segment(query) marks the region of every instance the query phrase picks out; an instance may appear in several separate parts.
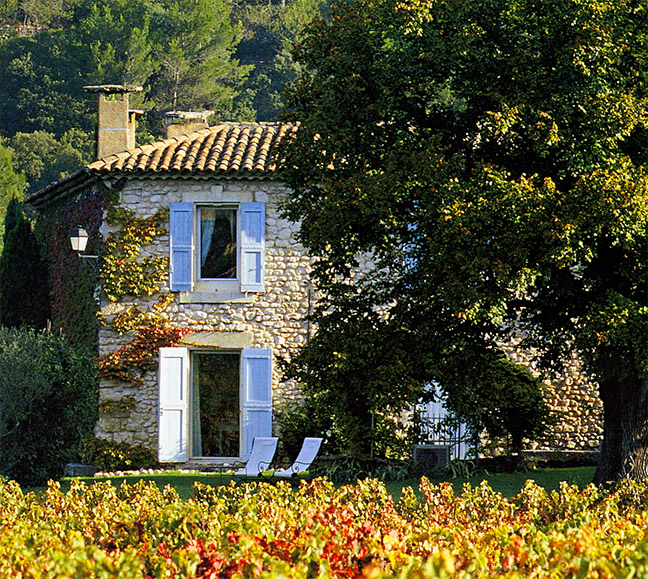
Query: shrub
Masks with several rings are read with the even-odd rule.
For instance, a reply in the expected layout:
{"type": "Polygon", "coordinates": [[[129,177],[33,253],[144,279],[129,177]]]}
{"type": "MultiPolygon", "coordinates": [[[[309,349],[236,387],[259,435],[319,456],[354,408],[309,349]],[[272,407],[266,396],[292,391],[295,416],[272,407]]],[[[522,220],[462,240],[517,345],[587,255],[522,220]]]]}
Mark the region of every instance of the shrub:
{"type": "MultiPolygon", "coordinates": [[[[324,439],[319,455],[336,455],[341,454],[347,457],[354,456],[350,451],[354,434],[345,429],[346,422],[334,414],[329,406],[319,398],[315,397],[298,402],[290,402],[280,406],[275,412],[275,417],[280,426],[279,454],[283,457],[292,460],[297,456],[305,437],[320,437],[324,439]]],[[[405,421],[402,416],[397,417],[388,410],[374,413],[373,423],[370,427],[373,439],[367,455],[382,458],[402,461],[411,458],[412,445],[421,440],[421,420],[418,414],[410,413],[405,421]]],[[[361,463],[365,456],[355,456],[361,463]]]]}
{"type": "Polygon", "coordinates": [[[132,470],[156,467],[158,463],[155,454],[148,448],[141,445],[133,445],[123,442],[117,442],[95,437],[89,437],[82,442],[80,452],[81,461],[94,465],[101,471],[109,472],[121,470],[132,470]]]}
{"type": "Polygon", "coordinates": [[[279,454],[284,458],[294,460],[298,454],[305,437],[325,437],[325,439],[319,455],[334,452],[334,442],[328,434],[331,423],[330,419],[323,418],[322,414],[307,400],[303,402],[290,402],[279,406],[275,411],[275,418],[280,426],[279,454]]]}
{"type": "Polygon", "coordinates": [[[60,336],[25,328],[19,329],[0,328],[0,473],[25,484],[41,484],[49,478],[60,477],[65,463],[77,459],[79,443],[83,437],[91,433],[95,423],[97,410],[97,382],[95,365],[89,357],[76,351],[60,336]]]}
{"type": "Polygon", "coordinates": [[[385,481],[406,479],[420,476],[423,472],[422,466],[410,460],[387,459],[381,458],[361,458],[350,456],[336,456],[326,460],[318,461],[311,470],[315,476],[323,476],[336,483],[350,483],[367,478],[373,478],[385,481]]]}

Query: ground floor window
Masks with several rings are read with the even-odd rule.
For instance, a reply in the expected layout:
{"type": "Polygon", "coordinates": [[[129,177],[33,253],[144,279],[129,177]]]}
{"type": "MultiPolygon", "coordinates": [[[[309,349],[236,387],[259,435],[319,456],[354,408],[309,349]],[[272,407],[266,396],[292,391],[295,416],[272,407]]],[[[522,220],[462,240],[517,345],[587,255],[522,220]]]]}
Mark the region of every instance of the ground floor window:
{"type": "Polygon", "coordinates": [[[159,462],[185,462],[190,459],[219,458],[247,458],[255,436],[272,436],[272,355],[270,350],[247,348],[235,352],[223,351],[218,349],[200,350],[180,348],[160,348],[159,367],[159,462]]]}
{"type": "Polygon", "coordinates": [[[236,353],[216,353],[194,352],[191,357],[192,367],[192,386],[190,399],[192,408],[192,428],[191,432],[193,457],[239,457],[240,440],[240,355],[236,353]]]}

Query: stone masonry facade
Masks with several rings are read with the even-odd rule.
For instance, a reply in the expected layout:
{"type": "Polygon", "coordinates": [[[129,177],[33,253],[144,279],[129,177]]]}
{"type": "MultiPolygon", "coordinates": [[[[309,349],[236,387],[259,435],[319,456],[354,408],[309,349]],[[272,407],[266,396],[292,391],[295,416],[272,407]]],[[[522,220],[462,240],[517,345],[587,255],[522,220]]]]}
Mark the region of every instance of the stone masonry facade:
{"type": "MultiPolygon", "coordinates": [[[[589,453],[595,453],[599,450],[603,434],[603,405],[598,393],[598,386],[583,374],[579,361],[575,357],[565,368],[561,376],[551,380],[545,380],[551,409],[557,414],[558,420],[544,440],[536,441],[527,446],[529,451],[563,451],[589,453]]],[[[513,361],[527,365],[532,371],[537,373],[535,365],[524,352],[513,350],[508,353],[513,361]]]]}
{"type": "MultiPolygon", "coordinates": [[[[231,203],[242,201],[266,202],[265,292],[251,293],[219,303],[219,298],[202,294],[191,295],[175,292],[173,301],[164,314],[171,325],[191,329],[192,333],[186,336],[186,343],[191,344],[192,335],[210,332],[220,333],[226,342],[257,348],[270,348],[273,352],[273,399],[276,403],[300,399],[299,390],[292,384],[281,381],[277,366],[278,357],[287,357],[308,340],[309,327],[306,318],[311,301],[308,277],[310,260],[295,239],[296,226],[280,217],[278,204],[285,189],[274,180],[225,180],[221,182],[190,180],[129,180],[121,194],[120,205],[142,217],[149,217],[171,202],[191,199],[197,201],[231,203]]],[[[136,402],[131,408],[102,411],[96,429],[97,436],[149,447],[154,450],[157,445],[158,386],[156,373],[150,371],[138,386],[103,379],[100,386],[100,403],[134,398],[136,402]]],[[[127,343],[135,334],[120,335],[109,326],[116,315],[134,306],[145,312],[157,301],[159,294],[146,299],[125,300],[114,303],[103,301],[101,310],[105,321],[99,332],[99,355],[103,356],[127,343]]],[[[166,233],[145,249],[147,255],[169,256],[169,237],[166,233]]],[[[161,294],[169,293],[168,283],[164,283],[160,290],[161,294]]]]}

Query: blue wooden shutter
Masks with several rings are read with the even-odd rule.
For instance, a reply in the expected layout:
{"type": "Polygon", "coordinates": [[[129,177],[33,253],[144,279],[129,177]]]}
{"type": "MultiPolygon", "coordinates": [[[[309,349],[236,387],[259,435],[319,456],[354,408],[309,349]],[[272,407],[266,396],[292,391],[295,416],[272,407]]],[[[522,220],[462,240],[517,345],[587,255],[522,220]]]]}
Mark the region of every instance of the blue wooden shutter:
{"type": "Polygon", "coordinates": [[[193,274],[192,270],[193,254],[193,204],[185,202],[172,202],[170,206],[170,223],[169,227],[170,237],[170,290],[175,291],[191,291],[193,287],[193,274]]]}
{"type": "Polygon", "coordinates": [[[188,401],[189,363],[189,353],[187,348],[179,347],[167,347],[159,349],[159,415],[158,458],[160,462],[187,462],[187,438],[188,428],[187,423],[188,401]]]}
{"type": "Polygon", "coordinates": [[[265,203],[257,202],[242,202],[240,206],[240,223],[241,233],[240,240],[241,244],[240,251],[240,271],[241,291],[247,291],[260,292],[264,291],[265,240],[265,203]]]}
{"type": "Polygon", "coordinates": [[[251,450],[254,437],[272,437],[272,351],[268,349],[259,349],[247,348],[242,350],[241,363],[242,397],[242,457],[247,460],[251,450]]]}

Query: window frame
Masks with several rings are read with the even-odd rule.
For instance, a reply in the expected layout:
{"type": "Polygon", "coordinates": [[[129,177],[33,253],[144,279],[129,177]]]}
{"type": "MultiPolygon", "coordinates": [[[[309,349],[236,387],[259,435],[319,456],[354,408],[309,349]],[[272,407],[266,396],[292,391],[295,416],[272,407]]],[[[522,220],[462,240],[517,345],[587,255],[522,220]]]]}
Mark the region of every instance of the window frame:
{"type": "Polygon", "coordinates": [[[209,301],[231,301],[251,293],[261,293],[265,291],[265,263],[266,243],[265,236],[266,202],[228,202],[194,201],[192,202],[171,202],[170,207],[170,225],[169,229],[170,273],[169,284],[171,291],[185,292],[185,301],[194,301],[202,296],[209,301]],[[237,274],[235,278],[200,278],[200,211],[201,207],[220,207],[236,210],[236,262],[237,274]]]}

